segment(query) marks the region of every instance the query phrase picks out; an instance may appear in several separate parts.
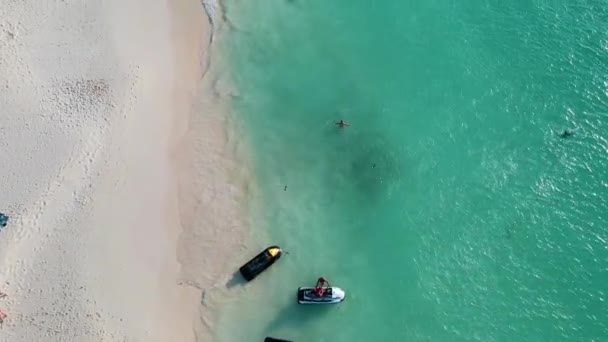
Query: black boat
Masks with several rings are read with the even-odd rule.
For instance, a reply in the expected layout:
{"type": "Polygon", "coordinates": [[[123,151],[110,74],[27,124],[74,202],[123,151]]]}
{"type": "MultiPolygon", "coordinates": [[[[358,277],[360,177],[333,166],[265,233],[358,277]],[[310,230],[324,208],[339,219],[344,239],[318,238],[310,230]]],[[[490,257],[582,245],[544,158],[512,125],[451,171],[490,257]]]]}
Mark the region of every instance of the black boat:
{"type": "Polygon", "coordinates": [[[274,338],[270,337],[266,337],[264,341],[265,342],[293,342],[293,341],[281,339],[274,338]]]}
{"type": "Polygon", "coordinates": [[[282,251],[280,247],[276,246],[270,246],[263,251],[240,268],[239,270],[242,275],[247,281],[251,281],[270,266],[277,260],[281,257],[282,251]]]}

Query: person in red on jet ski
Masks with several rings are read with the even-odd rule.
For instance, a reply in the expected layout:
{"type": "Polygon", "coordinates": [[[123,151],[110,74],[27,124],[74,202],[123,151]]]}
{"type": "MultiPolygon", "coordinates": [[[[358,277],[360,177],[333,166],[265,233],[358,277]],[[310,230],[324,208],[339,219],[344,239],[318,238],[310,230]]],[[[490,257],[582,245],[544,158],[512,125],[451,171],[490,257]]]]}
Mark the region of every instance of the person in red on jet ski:
{"type": "Polygon", "coordinates": [[[322,277],[318,278],[318,279],[314,289],[312,291],[314,295],[321,297],[324,295],[325,291],[326,290],[322,286],[329,285],[328,281],[324,278],[322,277]]]}

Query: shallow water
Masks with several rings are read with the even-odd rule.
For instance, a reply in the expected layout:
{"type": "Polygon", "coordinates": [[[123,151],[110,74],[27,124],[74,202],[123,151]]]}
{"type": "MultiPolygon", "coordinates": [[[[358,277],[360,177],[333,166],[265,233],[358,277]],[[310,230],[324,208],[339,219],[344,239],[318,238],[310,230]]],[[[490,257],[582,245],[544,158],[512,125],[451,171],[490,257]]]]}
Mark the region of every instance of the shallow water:
{"type": "Polygon", "coordinates": [[[359,0],[261,0],[253,2],[226,0],[225,8],[231,29],[220,49],[231,65],[230,78],[239,91],[232,104],[237,119],[246,127],[246,139],[253,149],[257,190],[253,195],[253,229],[268,230],[273,241],[290,252],[221,310],[217,341],[262,341],[268,335],[299,341],[512,341],[605,340],[608,336],[608,228],[608,3],[604,1],[426,1],[394,0],[375,3],[359,0]],[[300,307],[295,302],[295,289],[312,283],[321,275],[347,291],[347,301],[334,307],[300,307]],[[353,125],[341,130],[332,123],[342,118],[353,125]],[[559,133],[569,127],[575,135],[561,139],[559,133]]]}

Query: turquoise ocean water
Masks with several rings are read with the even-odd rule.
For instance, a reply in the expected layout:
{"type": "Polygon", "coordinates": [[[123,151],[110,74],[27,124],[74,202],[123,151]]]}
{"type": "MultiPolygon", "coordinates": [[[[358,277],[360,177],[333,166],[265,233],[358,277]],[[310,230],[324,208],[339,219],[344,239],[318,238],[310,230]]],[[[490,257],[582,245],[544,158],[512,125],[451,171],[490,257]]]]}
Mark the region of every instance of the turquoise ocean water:
{"type": "Polygon", "coordinates": [[[216,340],[223,342],[260,341],[267,335],[300,341],[608,341],[608,2],[604,0],[461,1],[361,0],[225,0],[224,5],[231,26],[220,48],[231,67],[229,77],[239,91],[232,104],[236,120],[247,130],[244,138],[252,147],[256,186],[252,206],[253,230],[268,230],[271,240],[259,246],[277,243],[291,253],[236,295],[221,311],[216,340]],[[303,307],[295,304],[296,287],[313,283],[321,275],[348,291],[345,303],[329,307],[303,307]],[[353,125],[341,131],[332,123],[342,118],[353,125]],[[570,138],[558,137],[565,127],[575,132],[570,138]]]}

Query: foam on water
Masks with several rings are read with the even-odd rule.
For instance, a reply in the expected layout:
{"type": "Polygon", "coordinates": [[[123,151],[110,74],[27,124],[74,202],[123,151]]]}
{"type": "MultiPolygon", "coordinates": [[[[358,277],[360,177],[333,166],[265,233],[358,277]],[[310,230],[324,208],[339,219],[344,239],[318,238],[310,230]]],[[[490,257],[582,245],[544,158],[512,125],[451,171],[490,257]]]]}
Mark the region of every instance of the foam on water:
{"type": "Polygon", "coordinates": [[[465,3],[394,1],[371,4],[363,0],[233,2],[225,1],[226,15],[235,26],[221,47],[232,65],[231,78],[240,94],[231,105],[248,130],[247,141],[253,146],[258,189],[254,194],[253,229],[269,231],[273,241],[291,251],[277,265],[250,284],[222,311],[217,336],[219,341],[261,341],[268,334],[301,341],[419,341],[600,340],[608,335],[607,281],[608,145],[608,98],[605,85],[608,80],[608,9],[602,1],[536,2],[469,1],[465,3]],[[295,304],[295,288],[313,282],[320,274],[347,290],[348,299],[337,307],[300,307],[295,304]],[[353,124],[345,130],[337,129],[332,122],[343,118],[353,124]],[[566,127],[574,130],[574,135],[564,140],[557,134],[566,127]]]}

